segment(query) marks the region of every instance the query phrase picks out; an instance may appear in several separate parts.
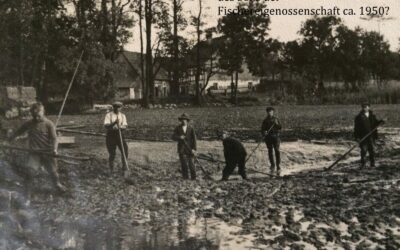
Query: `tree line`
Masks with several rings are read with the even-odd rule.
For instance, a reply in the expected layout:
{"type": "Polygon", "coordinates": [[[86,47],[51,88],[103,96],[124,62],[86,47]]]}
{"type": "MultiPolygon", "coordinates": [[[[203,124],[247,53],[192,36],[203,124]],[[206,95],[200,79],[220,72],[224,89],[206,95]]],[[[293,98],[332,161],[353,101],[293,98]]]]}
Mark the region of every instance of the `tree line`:
{"type": "MultiPolygon", "coordinates": [[[[51,97],[64,92],[73,73],[80,54],[84,52],[74,87],[72,91],[79,101],[91,104],[99,100],[107,101],[113,98],[116,92],[115,82],[117,73],[122,67],[117,59],[130,39],[140,40],[140,78],[142,86],[143,105],[147,106],[156,99],[155,92],[155,77],[161,65],[170,71],[171,96],[180,96],[179,86],[187,77],[188,71],[194,72],[195,103],[201,105],[206,86],[201,83],[201,76],[206,75],[206,85],[211,76],[219,71],[232,77],[232,101],[237,102],[238,77],[246,64],[251,73],[261,77],[276,79],[300,79],[312,95],[319,96],[325,92],[324,82],[334,79],[343,81],[347,90],[358,91],[371,79],[383,86],[389,79],[400,79],[400,66],[399,51],[394,52],[389,49],[389,44],[379,32],[367,31],[358,27],[351,29],[345,25],[341,19],[333,16],[313,17],[305,21],[298,32],[299,39],[287,42],[282,42],[269,36],[271,20],[268,16],[229,14],[220,18],[216,27],[206,27],[206,8],[203,0],[19,0],[19,1],[0,1],[0,45],[1,51],[0,84],[6,85],[34,86],[41,101],[48,104],[51,97]],[[206,59],[200,45],[209,37],[219,37],[220,42],[217,49],[209,51],[206,59]],[[186,14],[189,3],[197,6],[196,10],[186,14]],[[193,30],[194,39],[188,39],[185,35],[189,30],[193,30]],[[132,30],[135,26],[139,31],[134,38],[132,30]],[[193,59],[189,65],[185,59],[189,56],[193,59]]],[[[256,9],[264,7],[264,3],[249,1],[239,3],[241,8],[256,9]]]]}

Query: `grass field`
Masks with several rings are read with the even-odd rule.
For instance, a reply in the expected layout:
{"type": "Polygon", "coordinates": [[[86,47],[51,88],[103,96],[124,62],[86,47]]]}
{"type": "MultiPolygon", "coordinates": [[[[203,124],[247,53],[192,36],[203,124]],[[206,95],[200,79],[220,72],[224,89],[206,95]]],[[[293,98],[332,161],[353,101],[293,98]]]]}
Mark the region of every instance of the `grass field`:
{"type": "MultiPolygon", "coordinates": [[[[178,123],[177,117],[185,111],[192,119],[192,123],[196,130],[199,137],[202,138],[215,137],[215,129],[224,129],[236,131],[237,136],[243,139],[257,139],[259,136],[259,131],[262,121],[266,115],[265,110],[265,106],[253,106],[251,107],[237,107],[225,108],[221,107],[203,108],[158,109],[147,109],[123,110],[127,117],[130,130],[129,135],[134,138],[163,140],[168,139],[173,129],[178,123]]],[[[322,138],[351,137],[351,131],[355,115],[359,112],[360,108],[358,105],[349,105],[303,106],[297,105],[295,106],[276,106],[277,111],[276,114],[280,119],[283,126],[283,138],[317,139],[322,138]]],[[[97,131],[98,132],[103,130],[102,126],[105,113],[98,114],[62,116],[62,124],[68,124],[72,122],[76,125],[84,125],[88,127],[85,130],[97,131]]],[[[400,105],[373,105],[373,109],[379,118],[384,118],[387,122],[384,126],[391,127],[400,127],[400,105]]]]}

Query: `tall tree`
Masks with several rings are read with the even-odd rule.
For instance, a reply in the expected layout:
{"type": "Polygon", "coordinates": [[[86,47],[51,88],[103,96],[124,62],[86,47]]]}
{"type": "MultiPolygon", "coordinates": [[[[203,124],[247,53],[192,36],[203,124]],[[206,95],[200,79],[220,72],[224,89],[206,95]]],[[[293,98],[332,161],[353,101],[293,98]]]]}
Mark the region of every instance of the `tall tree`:
{"type": "MultiPolygon", "coordinates": [[[[146,88],[147,88],[146,82],[145,79],[145,70],[144,63],[145,65],[144,53],[144,49],[143,38],[144,40],[143,33],[143,23],[144,15],[143,4],[143,0],[136,0],[137,2],[137,7],[135,11],[138,17],[139,23],[139,31],[140,51],[140,76],[141,80],[142,96],[143,100],[147,92],[146,88]]],[[[134,8],[133,5],[132,8],[134,8]]]]}
{"type": "MultiPolygon", "coordinates": [[[[192,17],[192,25],[195,27],[196,31],[196,57],[195,78],[195,102],[197,105],[201,105],[201,95],[200,76],[202,71],[201,62],[201,47],[200,49],[201,38],[203,31],[203,27],[205,23],[203,20],[204,16],[204,4],[203,0],[197,0],[198,6],[198,11],[197,15],[193,16],[192,17]]],[[[213,57],[212,53],[214,52],[212,50],[211,52],[211,57],[213,57]]]]}
{"type": "Polygon", "coordinates": [[[180,48],[180,41],[183,38],[178,34],[179,30],[183,29],[186,25],[186,21],[183,15],[183,8],[184,0],[173,0],[172,16],[173,20],[172,25],[173,23],[172,44],[172,59],[173,67],[172,74],[171,95],[179,95],[179,83],[181,76],[181,67],[180,52],[179,54],[180,48]]]}
{"type": "MultiPolygon", "coordinates": [[[[257,15],[238,15],[231,13],[219,19],[218,27],[220,31],[226,38],[225,44],[220,51],[220,62],[221,68],[226,70],[229,75],[234,76],[235,80],[233,84],[232,99],[233,103],[237,104],[238,78],[239,73],[242,72],[242,65],[245,58],[248,62],[254,60],[254,54],[248,52],[250,51],[254,51],[266,42],[267,33],[270,22],[269,16],[257,15]]],[[[254,11],[265,8],[265,3],[249,1],[245,3],[239,3],[238,6],[241,10],[254,11]]]]}
{"type": "Polygon", "coordinates": [[[299,32],[303,37],[301,45],[303,50],[307,51],[307,57],[305,59],[305,69],[307,74],[311,79],[314,85],[314,93],[318,95],[324,93],[324,81],[327,75],[331,72],[334,65],[334,49],[336,45],[336,29],[341,23],[341,19],[333,16],[320,17],[316,17],[306,20],[299,32]]]}
{"type": "Polygon", "coordinates": [[[385,82],[391,78],[394,74],[394,68],[395,66],[392,59],[392,55],[390,51],[390,46],[387,41],[385,41],[383,36],[376,32],[370,32],[364,31],[361,36],[362,42],[361,54],[362,60],[362,65],[377,83],[378,87],[382,87],[385,82]]]}
{"type": "Polygon", "coordinates": [[[339,68],[347,90],[357,91],[361,85],[365,80],[366,76],[364,68],[362,66],[362,42],[360,36],[362,31],[360,28],[356,28],[354,31],[350,29],[344,25],[340,25],[337,29],[336,39],[337,41],[337,46],[335,50],[337,67],[339,68]]]}

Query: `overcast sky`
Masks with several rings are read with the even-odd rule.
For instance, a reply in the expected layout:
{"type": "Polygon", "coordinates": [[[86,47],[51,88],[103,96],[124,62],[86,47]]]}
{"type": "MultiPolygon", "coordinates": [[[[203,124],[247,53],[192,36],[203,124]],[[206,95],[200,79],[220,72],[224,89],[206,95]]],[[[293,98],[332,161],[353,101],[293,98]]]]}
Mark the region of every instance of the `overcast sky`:
{"type": "MultiPolygon", "coordinates": [[[[271,2],[266,1],[268,8],[321,8],[319,7],[329,8],[338,7],[340,10],[353,8],[357,13],[357,15],[347,16],[340,15],[345,24],[352,28],[359,26],[366,30],[377,31],[379,30],[389,42],[393,51],[399,49],[400,44],[399,40],[400,36],[400,0],[301,0],[297,1],[289,0],[280,0],[271,2]],[[368,21],[362,20],[359,12],[361,6],[366,7],[371,6],[387,6],[389,9],[387,17],[393,19],[380,22],[380,26],[376,20],[368,21]]],[[[288,41],[293,40],[299,37],[297,33],[304,21],[312,16],[271,16],[270,36],[278,39],[282,41],[288,41]]],[[[221,16],[218,16],[218,6],[235,7],[239,0],[235,0],[231,2],[221,2],[218,0],[203,0],[207,8],[206,13],[207,16],[205,20],[208,26],[215,26],[221,16]]],[[[129,43],[124,47],[131,51],[139,51],[139,34],[137,28],[133,30],[133,37],[129,43]]],[[[198,5],[197,0],[185,0],[184,8],[188,17],[190,15],[190,11],[194,14],[198,11],[198,5]]],[[[183,33],[187,38],[192,38],[194,33],[189,29],[183,33]]]]}

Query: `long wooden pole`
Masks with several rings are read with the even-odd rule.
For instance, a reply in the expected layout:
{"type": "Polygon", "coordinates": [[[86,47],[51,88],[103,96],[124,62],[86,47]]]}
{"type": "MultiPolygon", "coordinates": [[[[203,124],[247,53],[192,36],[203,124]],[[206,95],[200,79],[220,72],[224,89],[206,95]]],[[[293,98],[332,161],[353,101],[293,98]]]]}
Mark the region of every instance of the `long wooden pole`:
{"type": "Polygon", "coordinates": [[[121,145],[121,150],[123,157],[124,161],[123,165],[124,164],[128,172],[130,172],[130,170],[127,159],[125,150],[124,145],[125,145],[123,139],[121,129],[119,125],[119,124],[118,122],[118,127],[119,137],[121,145]]]}
{"type": "Polygon", "coordinates": [[[67,91],[63,100],[62,106],[61,107],[56,121],[55,126],[57,129],[57,126],[61,117],[65,104],[69,94],[71,88],[78,70],[80,63],[81,63],[84,52],[83,50],[80,56],[78,63],[74,71],[74,73],[72,78],[69,84],[67,91]]]}
{"type": "MultiPolygon", "coordinates": [[[[252,151],[246,159],[245,162],[246,164],[247,162],[251,157],[254,153],[259,147],[263,142],[264,141],[260,141],[257,145],[252,151]]],[[[265,138],[270,132],[275,125],[275,122],[268,130],[266,135],[263,136],[263,139],[265,139],[265,138]]]]}
{"type": "MultiPolygon", "coordinates": [[[[194,158],[196,162],[199,166],[201,170],[208,179],[209,177],[209,179],[213,180],[212,176],[206,171],[200,163],[197,157],[191,152],[191,154],[194,158]]],[[[182,140],[185,147],[190,151],[191,151],[190,147],[189,146],[185,140],[182,140]]]]}
{"type": "Polygon", "coordinates": [[[381,122],[379,122],[377,126],[366,135],[360,140],[359,140],[357,144],[353,146],[346,152],[342,155],[334,162],[328,167],[324,170],[327,171],[331,169],[336,165],[348,155],[357,147],[358,147],[360,143],[361,143],[369,137],[377,130],[379,125],[383,123],[381,122]]]}
{"type": "Polygon", "coordinates": [[[12,146],[4,145],[0,145],[0,148],[12,150],[22,151],[32,153],[39,154],[55,158],[66,159],[70,160],[87,161],[92,159],[88,157],[77,157],[69,156],[65,155],[55,154],[45,151],[37,150],[26,148],[12,146]]]}
{"type": "Polygon", "coordinates": [[[73,133],[87,135],[100,136],[104,137],[107,135],[103,133],[90,132],[86,131],[81,131],[69,129],[68,129],[61,128],[56,130],[62,132],[73,133]]]}

